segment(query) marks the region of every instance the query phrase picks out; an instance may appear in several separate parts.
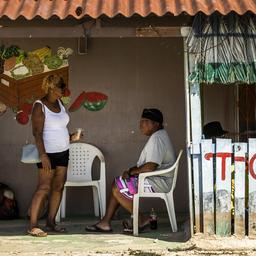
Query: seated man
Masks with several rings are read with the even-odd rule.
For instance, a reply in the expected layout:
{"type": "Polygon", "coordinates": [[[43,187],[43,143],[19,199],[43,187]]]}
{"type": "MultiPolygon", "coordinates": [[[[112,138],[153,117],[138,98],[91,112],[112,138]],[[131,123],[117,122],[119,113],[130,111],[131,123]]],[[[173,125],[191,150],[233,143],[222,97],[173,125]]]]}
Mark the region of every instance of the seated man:
{"type": "MultiPolygon", "coordinates": [[[[93,232],[111,232],[111,220],[115,212],[120,205],[122,206],[132,214],[133,208],[133,195],[137,193],[138,175],[141,173],[154,171],[158,169],[164,169],[175,163],[175,157],[174,150],[167,133],[163,127],[163,114],[157,109],[144,109],[142,115],[140,122],[140,130],[143,135],[149,136],[149,138],[141,153],[137,166],[132,167],[124,172],[123,175],[115,178],[112,187],[112,191],[106,213],[101,221],[91,226],[86,226],[86,231],[93,232]]],[[[145,191],[156,192],[167,192],[170,190],[172,182],[172,177],[164,176],[153,176],[155,177],[150,177],[145,180],[145,191]]],[[[140,214],[139,219],[139,226],[142,230],[149,222],[149,218],[140,214]]]]}

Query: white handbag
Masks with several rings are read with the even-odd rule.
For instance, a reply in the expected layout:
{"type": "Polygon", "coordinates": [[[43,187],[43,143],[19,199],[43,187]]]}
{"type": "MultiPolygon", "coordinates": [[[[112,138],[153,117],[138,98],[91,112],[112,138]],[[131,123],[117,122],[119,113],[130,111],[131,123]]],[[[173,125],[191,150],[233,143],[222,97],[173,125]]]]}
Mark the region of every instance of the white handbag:
{"type": "Polygon", "coordinates": [[[37,163],[41,162],[39,155],[39,153],[35,144],[27,144],[22,147],[22,151],[21,162],[26,163],[34,164],[37,163]]]}
{"type": "MultiPolygon", "coordinates": [[[[22,151],[21,162],[31,164],[40,163],[41,161],[38,150],[35,144],[29,144],[28,142],[29,128],[28,131],[26,143],[22,148],[22,151]]],[[[30,125],[32,125],[32,122],[30,122],[30,125]]],[[[44,108],[43,111],[44,113],[44,108]]]]}

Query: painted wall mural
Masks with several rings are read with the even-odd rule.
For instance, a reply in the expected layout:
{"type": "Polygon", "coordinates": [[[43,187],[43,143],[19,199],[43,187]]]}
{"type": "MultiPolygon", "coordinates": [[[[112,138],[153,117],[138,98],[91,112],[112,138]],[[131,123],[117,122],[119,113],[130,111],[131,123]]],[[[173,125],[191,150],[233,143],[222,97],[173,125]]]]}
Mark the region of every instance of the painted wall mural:
{"type": "Polygon", "coordinates": [[[104,108],[107,103],[108,97],[108,96],[100,92],[87,92],[83,91],[75,100],[71,106],[70,105],[69,111],[72,112],[76,111],[82,107],[82,106],[88,110],[91,111],[98,111],[104,108]]]}
{"type": "MultiPolygon", "coordinates": [[[[68,86],[69,67],[68,62],[68,58],[74,51],[70,48],[58,47],[56,54],[48,45],[31,51],[26,51],[15,45],[11,45],[7,47],[1,44],[0,49],[0,101],[2,101],[2,106],[0,103],[0,116],[4,113],[6,107],[10,107],[13,111],[15,115],[15,120],[20,124],[25,125],[29,123],[30,117],[32,110],[33,102],[37,99],[42,98],[45,94],[40,87],[45,76],[51,74],[58,74],[63,77],[64,81],[68,86]]],[[[68,111],[72,112],[76,111],[82,107],[90,111],[98,111],[104,108],[107,103],[108,96],[103,93],[94,91],[90,92],[82,91],[71,105],[71,91],[67,87],[61,100],[66,107],[70,106],[68,111]]]]}
{"type": "Polygon", "coordinates": [[[102,93],[98,92],[88,92],[86,93],[85,94],[85,100],[83,105],[87,110],[92,111],[98,111],[104,108],[107,102],[108,98],[108,96],[102,93]]]}
{"type": "MultiPolygon", "coordinates": [[[[61,75],[68,86],[68,75],[69,71],[68,58],[74,51],[70,48],[58,47],[56,54],[48,45],[31,51],[26,51],[15,45],[6,46],[1,44],[0,49],[0,100],[3,104],[12,109],[16,116],[15,118],[18,123],[24,125],[29,122],[29,116],[31,114],[33,103],[36,99],[42,98],[45,94],[41,87],[43,79],[46,75],[55,74],[61,75]]],[[[67,88],[62,99],[64,105],[68,105],[71,101],[70,96],[71,92],[67,88]]],[[[6,111],[1,111],[1,113],[6,111]]]]}

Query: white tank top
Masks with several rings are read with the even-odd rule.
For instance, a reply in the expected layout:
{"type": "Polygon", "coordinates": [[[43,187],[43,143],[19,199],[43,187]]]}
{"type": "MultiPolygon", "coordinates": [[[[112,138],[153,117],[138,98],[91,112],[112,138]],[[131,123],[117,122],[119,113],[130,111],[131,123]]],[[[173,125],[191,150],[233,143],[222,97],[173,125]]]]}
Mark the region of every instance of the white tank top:
{"type": "Polygon", "coordinates": [[[40,100],[36,100],[34,104],[39,102],[42,106],[42,111],[44,112],[45,118],[43,132],[43,140],[46,153],[53,153],[62,152],[68,150],[70,142],[68,128],[67,130],[67,125],[69,122],[70,118],[61,102],[58,100],[59,105],[61,110],[58,114],[52,111],[44,104],[40,100]]]}

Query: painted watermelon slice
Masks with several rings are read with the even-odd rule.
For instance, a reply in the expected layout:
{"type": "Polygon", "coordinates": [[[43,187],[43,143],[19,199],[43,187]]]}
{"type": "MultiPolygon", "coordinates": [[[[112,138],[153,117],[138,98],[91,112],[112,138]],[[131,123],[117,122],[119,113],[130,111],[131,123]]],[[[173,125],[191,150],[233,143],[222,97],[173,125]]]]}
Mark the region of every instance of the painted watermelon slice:
{"type": "Polygon", "coordinates": [[[78,110],[84,103],[86,99],[85,97],[86,95],[87,94],[83,91],[76,99],[69,108],[69,112],[73,112],[78,110]]]}
{"type": "Polygon", "coordinates": [[[85,100],[83,105],[87,110],[92,111],[98,111],[104,108],[107,102],[108,98],[108,96],[102,93],[98,92],[88,92],[86,93],[85,94],[85,100]]]}

